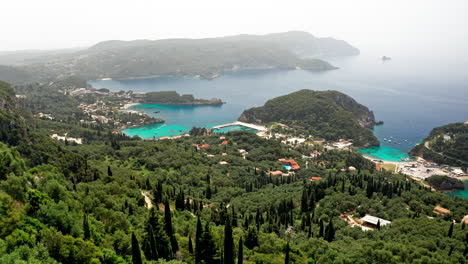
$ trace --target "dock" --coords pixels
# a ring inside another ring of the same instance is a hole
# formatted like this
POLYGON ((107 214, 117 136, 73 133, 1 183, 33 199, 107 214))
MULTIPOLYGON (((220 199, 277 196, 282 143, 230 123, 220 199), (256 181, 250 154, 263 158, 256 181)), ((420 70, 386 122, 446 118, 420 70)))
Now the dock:
POLYGON ((257 130, 258 131, 267 131, 267 128, 263 126, 247 123, 242 122, 238 121, 236 121, 231 123, 215 126, 211 128, 214 129, 220 129, 226 127, 233 126, 237 125, 246 127, 257 130))

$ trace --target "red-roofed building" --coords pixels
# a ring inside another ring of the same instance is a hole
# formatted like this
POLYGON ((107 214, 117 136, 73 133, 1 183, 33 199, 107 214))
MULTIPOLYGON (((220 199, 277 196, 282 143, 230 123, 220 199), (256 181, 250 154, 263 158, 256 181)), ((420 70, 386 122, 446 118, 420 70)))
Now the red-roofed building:
POLYGON ((289 166, 291 170, 292 170, 296 171, 300 169, 300 167, 296 161, 292 159, 290 160, 282 159, 277 160, 281 162, 283 166, 289 166))
POLYGON ((207 144, 204 144, 200 146, 199 145, 199 149, 205 149, 209 147, 211 145, 207 144))
POLYGON ((317 181, 323 179, 320 177, 316 177, 314 176, 309 179, 312 181, 317 181))
POLYGON ((224 142, 223 140, 221 144, 224 145, 228 144, 228 140, 224 140, 224 142))
POLYGON ((381 167, 380 164, 377 163, 376 165, 376 169, 377 171, 381 171, 381 167))

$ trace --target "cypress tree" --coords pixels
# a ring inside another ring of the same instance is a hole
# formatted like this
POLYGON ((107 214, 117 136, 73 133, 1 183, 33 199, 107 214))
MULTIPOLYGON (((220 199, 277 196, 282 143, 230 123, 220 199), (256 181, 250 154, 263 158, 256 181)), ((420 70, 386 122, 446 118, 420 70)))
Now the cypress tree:
POLYGON ((290 252, 289 242, 288 240, 286 247, 285 258, 285 262, 283 263, 288 264, 289 264, 290 260, 290 254, 289 256, 290 252))
POLYGON ((132 231, 131 241, 132 239, 132 263, 135 264, 142 264, 142 261, 140 249, 138 241, 134 233, 132 231))
POLYGON ((320 219, 319 226, 320 227, 319 232, 319 237, 324 237, 324 228, 323 221, 324 220, 320 219))
POLYGON ((237 264, 243 264, 243 247, 242 236, 239 240, 238 249, 237 259, 238 258, 237 264))
POLYGON ((212 196, 210 184, 207 185, 206 193, 206 197, 207 199, 211 199, 211 195, 212 196))
POLYGON ((201 240, 202 234, 202 227, 199 215, 198 217, 196 230, 196 234, 195 243, 196 243, 195 248, 195 262, 199 264, 202 259, 202 255, 203 247, 201 240))
POLYGON ((328 226, 327 227, 327 233, 325 238, 328 242, 332 242, 334 240, 335 232, 332 219, 330 217, 330 221, 328 226))
POLYGON ((109 177, 113 176, 113 174, 110 166, 108 166, 108 176, 111 176, 109 177))
POLYGON ((193 246, 191 236, 189 236, 188 249, 190 254, 193 254, 193 246))
POLYGON ((462 222, 462 224, 461 229, 464 230, 465 228, 465 222, 462 222))
POLYGON ((381 227, 380 221, 379 219, 376 226, 379 231, 380 229, 380 225, 381 227))
POLYGON ((155 238, 154 236, 153 229, 154 228, 150 227, 148 237, 149 235, 150 253, 151 253, 150 256, 151 260, 156 260, 158 259, 158 255, 155 238))
POLYGON ((84 238, 85 240, 89 240, 91 236, 90 228, 89 224, 88 215, 86 214, 84 214, 83 218, 83 222, 84 238))
MULTIPOLYGON (((216 246, 214 241, 210 230, 209 223, 207 222, 205 226, 204 230, 200 239, 200 255, 200 260, 204 261, 207 264, 213 264, 218 263, 215 258, 217 252, 216 251, 216 246)), ((201 262, 197 262, 195 263, 199 263, 201 262)))
POLYGON ((453 234, 453 231, 454 223, 452 222, 449 229, 448 233, 448 237, 451 238, 453 234))
POLYGON ((165 208, 164 212, 165 218, 165 230, 170 239, 173 253, 174 253, 179 250, 177 241, 173 233, 173 229, 171 215, 169 203, 167 199, 166 200, 164 204, 165 208))
POLYGON ((225 221, 224 236, 224 263, 227 264, 234 264, 234 247, 233 243, 234 243, 233 239, 231 221, 230 217, 228 216, 225 221))

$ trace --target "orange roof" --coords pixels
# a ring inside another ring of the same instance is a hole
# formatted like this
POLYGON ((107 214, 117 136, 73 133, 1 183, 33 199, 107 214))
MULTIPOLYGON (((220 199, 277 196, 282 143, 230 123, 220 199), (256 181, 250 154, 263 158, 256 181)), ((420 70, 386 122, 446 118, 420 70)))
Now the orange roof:
POLYGON ((281 176, 283 173, 284 172, 278 171, 271 171, 269 172, 271 176, 281 176))
POLYGON ((211 145, 207 144, 204 144, 198 148, 203 149, 210 147, 209 146, 211 145))
POLYGON ((376 169, 377 171, 381 171, 381 169, 380 164, 376 164, 376 169))
POLYGON ((224 140, 224 142, 223 140, 221 144, 226 145, 224 144, 228 144, 228 140, 224 140))
POLYGON ((435 207, 433 211, 433 212, 444 215, 445 214, 451 213, 451 211, 447 209, 440 206, 435 206, 435 207))
POLYGON ((313 181, 320 180, 323 178, 319 177, 311 177, 310 179, 313 181))
POLYGON ((292 159, 290 160, 282 159, 278 159, 278 161, 279 161, 284 165, 291 166, 293 170, 299 170, 300 168, 300 167, 296 161, 292 159))

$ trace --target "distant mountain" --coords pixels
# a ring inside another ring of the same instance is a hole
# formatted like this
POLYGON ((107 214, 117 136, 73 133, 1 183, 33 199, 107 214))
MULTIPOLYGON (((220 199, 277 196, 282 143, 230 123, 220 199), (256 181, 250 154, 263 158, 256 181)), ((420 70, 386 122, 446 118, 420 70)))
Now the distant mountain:
POLYGON ((320 137, 328 140, 349 139, 353 139, 354 145, 363 147, 379 145, 379 141, 372 133, 371 129, 375 124, 375 120, 373 112, 366 107, 358 103, 352 98, 347 95, 337 91, 324 91, 300 90, 300 91, 272 99, 266 102, 264 106, 252 108, 247 110, 239 117, 239 121, 264 124, 272 122, 280 122, 292 127, 296 127, 298 131, 302 130, 315 137, 320 137))
POLYGON ((48 60, 23 66, 20 69, 40 78, 49 77, 79 75, 89 79, 108 78, 124 78, 158 76, 199 76, 203 78, 212 78, 217 76, 220 72, 243 69, 274 68, 294 69, 298 67, 310 70, 328 70, 337 68, 330 64, 317 58, 321 56, 340 55, 357 55, 360 51, 343 41, 327 38, 317 38, 307 32, 295 32, 278 33, 259 36, 255 35, 242 35, 216 38, 198 39, 133 40, 129 41, 112 40, 99 43, 89 48, 75 52, 52 57, 48 60))
POLYGON ((0 51, 0 65, 15 65, 17 66, 22 65, 26 65, 36 63, 42 63, 53 60, 58 59, 64 58, 64 56, 73 54, 82 49, 79 48, 71 48, 69 49, 45 50, 30 50, 8 51, 0 51))
POLYGON ((410 151, 410 155, 415 156, 419 156, 427 160, 442 164, 457 166, 468 167, 468 123, 454 123, 435 128, 431 131, 428 137, 424 139, 422 143, 416 146, 410 151))

